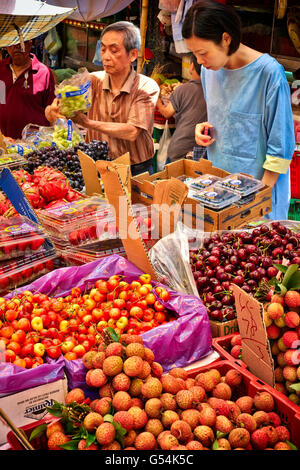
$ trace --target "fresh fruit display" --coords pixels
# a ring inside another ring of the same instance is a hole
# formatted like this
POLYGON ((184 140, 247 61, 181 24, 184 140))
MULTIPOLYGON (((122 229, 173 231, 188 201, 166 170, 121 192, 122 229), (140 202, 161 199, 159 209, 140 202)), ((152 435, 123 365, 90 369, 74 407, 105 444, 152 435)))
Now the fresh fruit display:
POLYGON ((34 150, 34 147, 24 142, 20 142, 13 144, 6 147, 6 152, 9 154, 20 154, 18 155, 23 156, 27 155, 34 150))
POLYGON ((8 168, 12 171, 13 170, 17 170, 21 168, 26 164, 27 160, 23 157, 18 154, 1 154, 0 159, 0 171, 4 168, 8 168))
POLYGON ((6 260, 23 256, 27 256, 45 251, 46 247, 45 240, 45 234, 41 228, 41 227, 22 216, 16 216, 10 218, 0 217, 0 261, 6 260))
POLYGON ((257 191, 264 186, 264 183, 261 181, 251 177, 249 177, 240 173, 235 173, 237 174, 232 174, 218 181, 218 185, 231 190, 239 194, 242 198, 247 196, 257 191))
POLYGON ((80 358, 88 351, 98 349, 103 342, 103 330, 108 327, 113 328, 117 334, 139 335, 157 326, 176 319, 172 312, 168 311, 161 301, 167 301, 170 297, 169 291, 161 286, 153 287, 151 283, 151 275, 143 274, 129 284, 122 276, 116 275, 112 276, 107 280, 99 279, 89 291, 83 293, 79 287, 74 287, 69 296, 57 298, 26 290, 9 299, 1 298, 0 303, 0 341, 5 342, 5 357, 7 362, 11 362, 26 368, 36 367, 36 362, 43 363, 47 356, 55 359, 62 353, 66 359, 71 360, 80 358))
POLYGON ((207 309, 211 320, 224 321, 233 319, 235 315, 234 298, 230 284, 236 284, 248 293, 255 294, 261 284, 274 280, 278 272, 277 264, 282 264, 284 258, 287 264, 300 263, 300 252, 299 247, 300 235, 279 222, 273 222, 269 225, 263 224, 256 228, 248 231, 244 230, 228 232, 214 233, 205 237, 200 249, 190 249, 190 257, 192 270, 199 294, 207 309))
MULTIPOLYGON (((96 241, 101 242, 106 242, 107 240, 120 239, 117 229, 115 217, 111 207, 107 201, 95 196, 86 198, 58 207, 50 208, 39 211, 39 216, 43 225, 56 243, 62 245, 67 243, 74 246, 79 245, 89 244, 96 241)), ((142 236, 148 239, 148 233, 151 228, 151 220, 148 216, 148 211, 146 207, 137 204, 132 206, 133 213, 136 215, 136 222, 140 229, 142 236)))
POLYGON ((216 183, 208 187, 199 191, 195 190, 194 188, 190 188, 188 195, 189 198, 195 199, 204 205, 204 206, 217 211, 229 206, 235 203, 240 200, 240 196, 231 190, 227 190, 219 186, 216 183))
POLYGON ((37 167, 42 166, 46 166, 54 168, 64 173, 64 174, 68 179, 72 188, 81 191, 84 187, 84 180, 82 174, 80 162, 77 154, 77 150, 80 149, 94 159, 95 161, 100 160, 108 160, 108 147, 107 142, 94 140, 89 143, 81 142, 76 146, 67 150, 58 149, 57 147, 51 147, 40 150, 36 150, 30 153, 27 158, 27 164, 23 167, 26 171, 32 174, 37 167))
MULTIPOLYGON (((191 450, 298 450, 294 442, 297 438, 296 427, 289 421, 283 421, 280 412, 283 406, 280 400, 264 387, 251 387, 252 379, 239 368, 233 366, 227 361, 222 361, 216 366, 207 367, 200 372, 187 372, 184 368, 174 367, 166 374, 150 349, 144 346, 141 338, 128 335, 121 335, 118 341, 109 342, 107 338, 101 350, 86 353, 82 358, 86 371, 85 382, 89 389, 99 394, 99 398, 91 399, 82 388, 74 388, 68 391, 64 404, 57 402, 46 410, 56 417, 56 421, 49 424, 45 423, 35 429, 30 437, 33 447, 35 438, 42 439, 44 450, 160 450, 168 451, 191 450)), ((295 410, 284 409, 291 419, 297 420, 299 429, 299 415, 294 417, 295 410)))

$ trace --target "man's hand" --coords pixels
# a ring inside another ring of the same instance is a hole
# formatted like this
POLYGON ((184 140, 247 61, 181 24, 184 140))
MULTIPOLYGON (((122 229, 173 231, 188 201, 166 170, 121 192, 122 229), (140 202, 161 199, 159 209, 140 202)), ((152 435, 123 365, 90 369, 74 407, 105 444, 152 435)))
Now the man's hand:
POLYGON ((195 132, 195 140, 198 145, 206 147, 211 145, 215 140, 209 135, 205 135, 205 127, 212 128, 214 127, 208 122, 204 122, 196 125, 195 132))
POLYGON ((279 176, 279 173, 270 171, 271 170, 265 170, 262 178, 262 182, 266 185, 270 187, 273 187, 275 184, 279 176))
POLYGON ((56 97, 50 106, 49 104, 45 109, 45 113, 46 119, 51 123, 49 124, 54 125, 59 118, 65 119, 65 115, 64 117, 60 112, 59 107, 59 101, 56 97))
POLYGON ((86 114, 82 112, 78 112, 73 116, 72 117, 72 121, 77 124, 81 126, 86 128, 89 127, 89 120, 86 114))

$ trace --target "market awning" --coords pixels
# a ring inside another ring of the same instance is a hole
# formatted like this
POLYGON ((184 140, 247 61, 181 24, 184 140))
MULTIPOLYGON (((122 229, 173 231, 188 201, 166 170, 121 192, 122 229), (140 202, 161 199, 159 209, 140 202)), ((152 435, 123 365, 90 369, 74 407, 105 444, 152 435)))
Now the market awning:
POLYGON ((71 8, 78 7, 68 18, 79 21, 84 21, 86 22, 110 16, 115 14, 127 7, 127 6, 133 2, 133 0, 104 0, 100 1, 92 0, 47 0, 47 3, 53 5, 58 5, 71 8))
POLYGON ((5 47, 19 43, 26 40, 30 40, 50 30, 67 17, 74 11, 74 7, 67 7, 54 6, 38 0, 2 0, 0 4, 0 47, 5 47))

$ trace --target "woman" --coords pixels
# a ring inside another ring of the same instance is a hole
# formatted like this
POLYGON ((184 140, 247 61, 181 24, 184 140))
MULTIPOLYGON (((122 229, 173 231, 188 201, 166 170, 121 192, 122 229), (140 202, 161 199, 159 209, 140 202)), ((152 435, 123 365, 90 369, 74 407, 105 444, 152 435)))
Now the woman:
POLYGON ((182 34, 188 47, 202 66, 201 77, 208 115, 208 122, 201 123, 196 126, 195 138, 198 145, 207 146, 208 158, 214 165, 231 173, 240 172, 249 174, 272 187, 272 210, 268 218, 286 220, 288 215, 290 192, 289 166, 295 147, 295 141, 291 105, 290 92, 283 68, 274 58, 267 54, 263 54, 246 46, 240 42, 241 36, 241 25, 239 17, 231 7, 210 0, 196 2, 187 12, 183 25, 182 34), (205 135, 205 127, 210 128, 210 135, 205 135))

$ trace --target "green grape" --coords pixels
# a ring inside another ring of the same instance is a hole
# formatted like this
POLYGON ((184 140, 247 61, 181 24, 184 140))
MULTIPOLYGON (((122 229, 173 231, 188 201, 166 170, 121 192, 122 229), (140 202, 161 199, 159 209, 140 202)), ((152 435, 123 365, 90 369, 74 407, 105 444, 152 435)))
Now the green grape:
POLYGON ((88 91, 82 95, 74 96, 66 96, 66 93, 79 91, 81 90, 79 86, 69 85, 65 85, 60 91, 58 96, 60 100, 60 112, 68 118, 72 117, 76 112, 82 111, 86 111, 90 105, 90 100, 88 96, 88 91))

